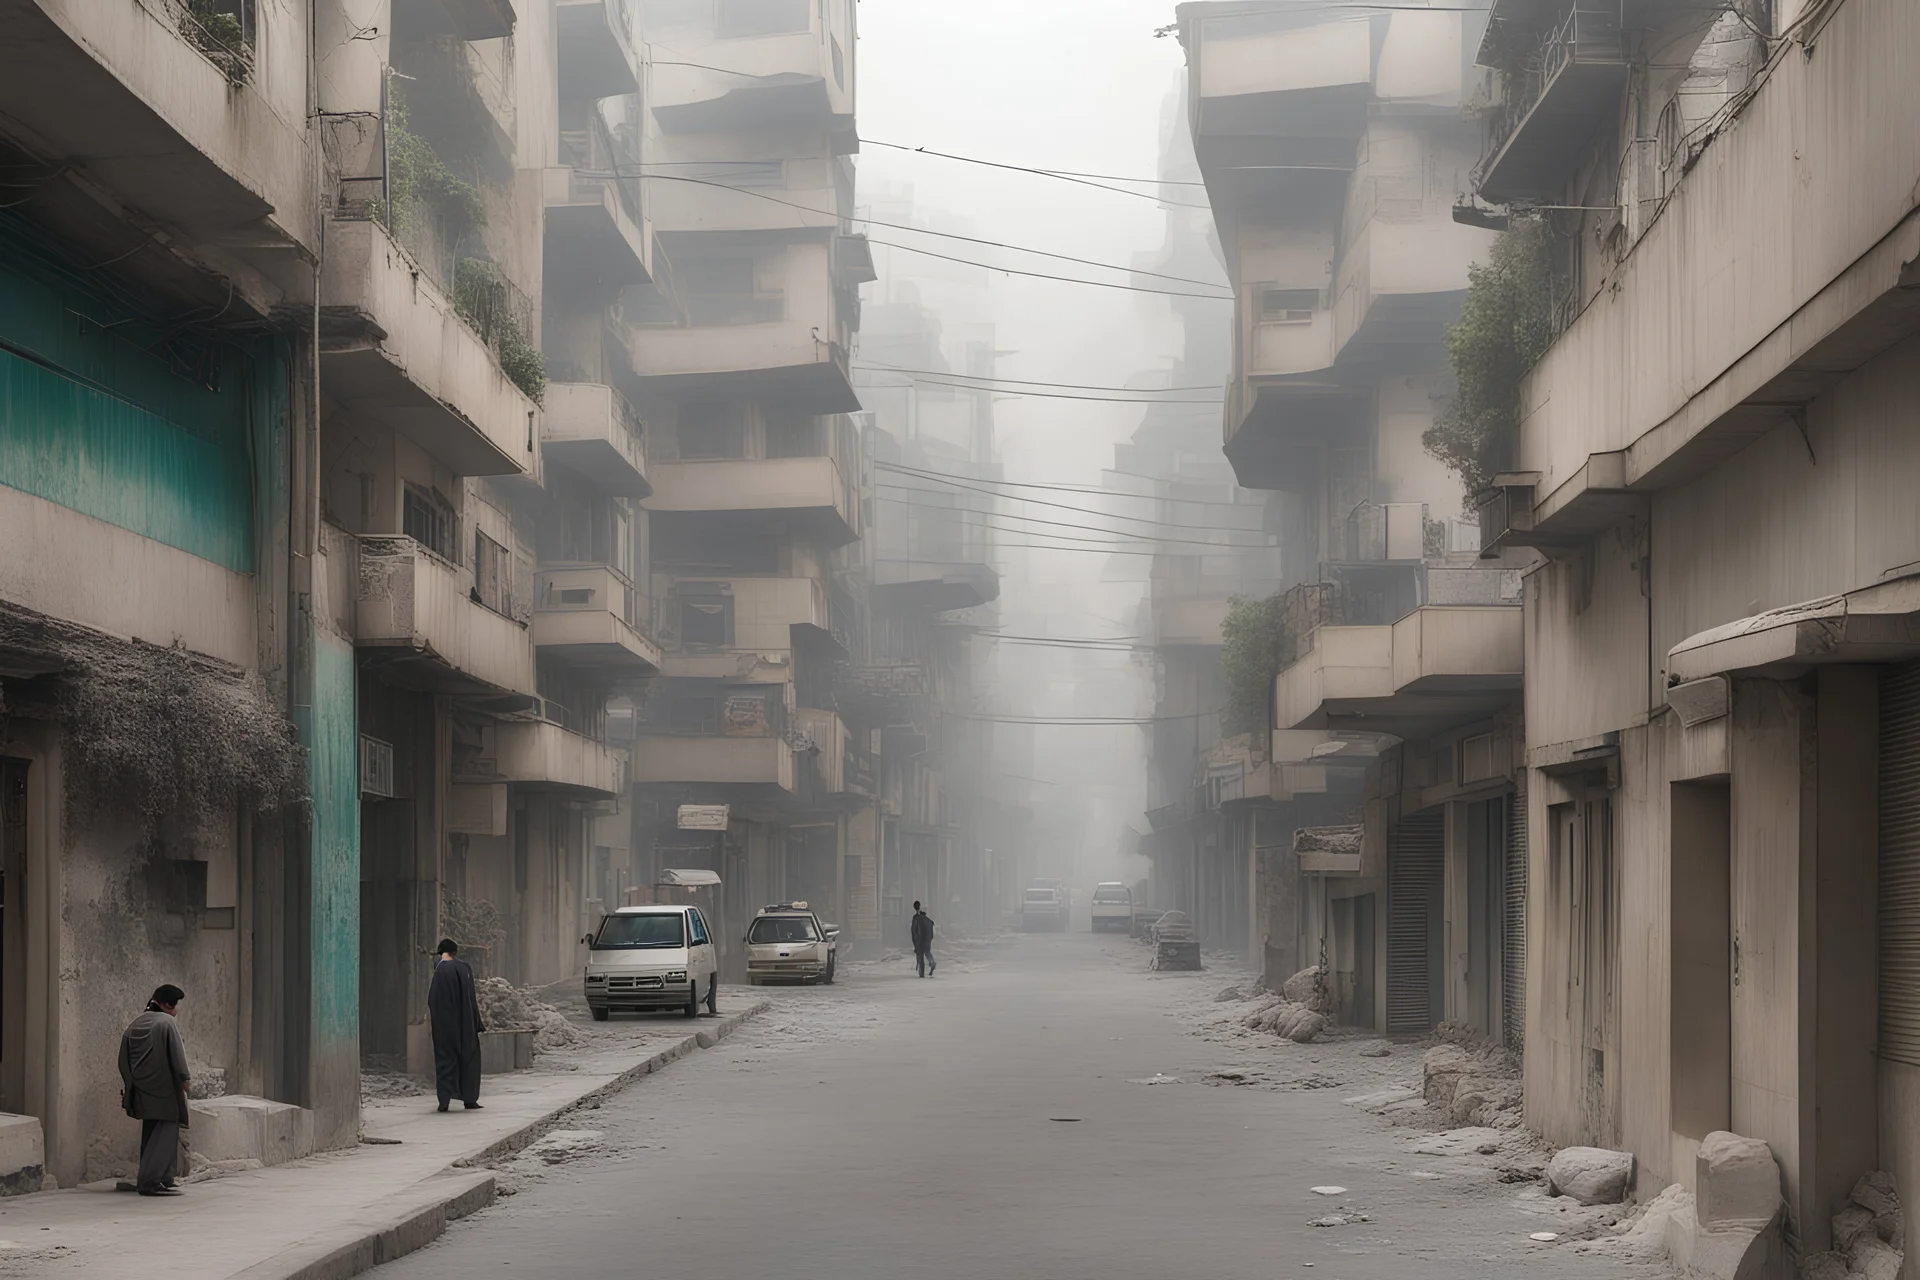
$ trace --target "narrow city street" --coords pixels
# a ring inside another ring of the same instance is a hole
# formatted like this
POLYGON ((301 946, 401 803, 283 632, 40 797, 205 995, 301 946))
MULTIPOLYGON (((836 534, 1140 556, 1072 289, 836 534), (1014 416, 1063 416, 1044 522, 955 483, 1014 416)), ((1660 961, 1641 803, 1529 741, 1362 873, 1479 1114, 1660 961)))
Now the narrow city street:
MULTIPOLYGON (((775 1008, 717 1047, 619 1094, 579 1129, 553 1134, 502 1168, 511 1196, 451 1227, 440 1242, 379 1272, 396 1280, 509 1272, 559 1277, 652 1274, 852 1280, 874 1277, 1323 1277, 1334 1280, 1655 1275, 1529 1236, 1559 1226, 1538 1188, 1502 1185, 1487 1158, 1414 1156, 1410 1144, 1423 1137, 1342 1102, 1352 1092, 1313 1074, 1321 1045, 1222 1046, 1192 1034, 1196 1006, 1210 1006, 1230 975, 1147 972, 1145 951, 1123 939, 1078 933, 1015 935, 952 955, 932 980, 918 981, 907 958, 854 967, 843 984, 775 994, 775 1008), (1268 1087, 1234 1087, 1214 1072, 1264 1072, 1268 1087), (1322 1228, 1309 1224, 1344 1208, 1371 1219, 1322 1228)), ((1394 1048, 1417 1079, 1418 1045, 1394 1048)))

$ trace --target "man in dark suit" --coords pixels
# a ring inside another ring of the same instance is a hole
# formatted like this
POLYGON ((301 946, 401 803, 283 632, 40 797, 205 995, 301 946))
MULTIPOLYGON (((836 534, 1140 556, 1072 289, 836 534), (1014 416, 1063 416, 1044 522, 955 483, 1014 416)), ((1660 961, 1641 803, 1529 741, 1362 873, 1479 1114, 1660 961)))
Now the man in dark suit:
POLYGON ((470 966, 458 957, 458 947, 452 939, 442 939, 438 945, 439 958, 431 983, 427 1001, 434 1051, 439 1112, 448 1111, 451 1098, 458 1096, 468 1111, 482 1108, 478 1100, 481 1076, 480 1035, 485 1029, 478 1007, 475 981, 470 966))

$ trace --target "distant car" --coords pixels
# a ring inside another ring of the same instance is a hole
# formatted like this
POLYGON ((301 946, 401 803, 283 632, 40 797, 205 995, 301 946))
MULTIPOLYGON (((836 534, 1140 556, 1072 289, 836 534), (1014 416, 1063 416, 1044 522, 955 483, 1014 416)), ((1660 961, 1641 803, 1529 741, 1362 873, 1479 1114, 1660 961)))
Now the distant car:
POLYGON ((838 928, 824 924, 805 902, 766 906, 754 917, 746 936, 748 983, 753 986, 776 981, 832 984, 836 978, 838 928))
POLYGON ((703 1001, 710 1014, 717 1014, 717 952, 707 921, 698 906, 658 904, 620 908, 602 919, 599 929, 581 939, 590 949, 585 976, 585 997, 594 1021, 606 1021, 612 1011, 637 1011, 679 1008, 689 1017, 697 1016, 703 1001))
POLYGON ((1095 886, 1091 907, 1091 931, 1114 930, 1130 932, 1133 924, 1133 903, 1130 888, 1121 882, 1103 882, 1095 886))
POLYGON ((1035 885, 1024 890, 1021 908, 1021 925, 1024 932, 1039 930, 1058 931, 1066 929, 1068 912, 1064 891, 1057 887, 1035 885))

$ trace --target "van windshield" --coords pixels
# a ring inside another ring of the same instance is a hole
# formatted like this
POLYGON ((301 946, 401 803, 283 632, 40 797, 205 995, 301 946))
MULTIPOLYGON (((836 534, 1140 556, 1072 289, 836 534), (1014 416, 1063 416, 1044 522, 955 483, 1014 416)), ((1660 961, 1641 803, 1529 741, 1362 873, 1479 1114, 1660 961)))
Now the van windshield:
POLYGON ((1122 887, 1100 888, 1095 891, 1093 898, 1094 903, 1125 903, 1130 902, 1130 891, 1122 887))
POLYGON ((1052 903, 1056 900, 1054 891, 1049 889, 1028 889, 1025 894, 1025 900, 1030 903, 1052 903))
POLYGON ((677 913, 611 915, 604 920, 593 945, 596 950, 617 949, 677 948, 685 945, 683 914, 677 913))
POLYGON ((818 937, 812 919, 805 917, 758 917, 750 928, 748 942, 756 944, 781 943, 800 943, 817 941, 818 937))

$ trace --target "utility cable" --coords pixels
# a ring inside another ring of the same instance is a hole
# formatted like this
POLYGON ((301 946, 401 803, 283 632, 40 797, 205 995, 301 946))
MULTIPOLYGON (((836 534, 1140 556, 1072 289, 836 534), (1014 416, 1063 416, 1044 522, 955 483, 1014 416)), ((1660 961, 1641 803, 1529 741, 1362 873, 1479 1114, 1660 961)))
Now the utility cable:
MULTIPOLYGON (((1097 395, 1072 392, 1056 392, 992 387, 966 383, 945 382, 923 376, 910 376, 909 381, 916 384, 985 393, 1001 399, 1024 398, 1046 398, 1081 402, 1135 405, 1170 404, 1225 405, 1225 398, 1180 398, 1097 395)), ((1097 284, 1090 281, 1075 281, 1075 283, 1097 284)), ((1147 292, 1164 293, 1160 290, 1140 290, 1147 292)), ((1129 288, 1125 286, 1102 285, 1106 287, 1129 288)), ((1043 277, 1057 280, 1064 277, 1043 277)))
POLYGON ((1208 211, 1212 206, 1170 200, 1150 192, 1136 191, 1075 175, 966 157, 920 148, 916 148, 862 139, 863 144, 969 163, 997 169, 1034 175, 1150 201, 1169 207, 1208 211))
POLYGON ((924 148, 860 138, 861 145, 904 151, 1049 177, 1093 179, 1109 181, 1172 186, 1204 187, 1204 181, 1120 176, 1049 168, 1019 166, 924 148))
POLYGON ((977 375, 947 371, 918 369, 869 362, 855 365, 856 369, 872 370, 1000 383, 1022 386, 1035 386, 1061 389, 1151 393, 1219 390, 1215 385, 1176 386, 1160 388, 1136 388, 1105 384, 1084 384, 1005 378, 992 375, 977 375))
POLYGON ((1217 531, 1217 526, 1192 524, 1158 520, 1147 517, 1138 517, 1040 499, 997 493, 992 490, 950 479, 936 472, 924 472, 899 464, 876 461, 875 468, 905 475, 912 478, 932 480, 959 489, 968 490, 1007 500, 1052 507, 1111 518, 1155 525, 1165 528, 1177 528, 1201 531, 1217 531))
MULTIPOLYGON (((984 512, 968 507, 949 507, 913 502, 907 499, 880 496, 876 500, 910 507, 918 511, 948 513, 1014 520, 1107 534, 1139 544, 1166 544, 1207 547, 1225 550, 1260 550, 1276 545, 1271 543, 1222 542, 1129 531, 1125 529, 1025 516, 1017 513, 996 511, 984 512)), ((988 524, 983 526, 1029 536, 1039 536, 1045 531, 988 524)), ((897 492, 931 493, 935 491, 883 484, 877 487, 897 492)), ((1218 530, 1227 533, 1258 531, 1248 530, 1218 530)), ((1115 542, 1111 545, 1127 545, 1127 542, 1115 542)), ((1062 538, 1068 535, 1048 535, 1062 538)), ((1092 541, 1088 539, 1073 539, 1077 541, 1092 541)))
POLYGON ((781 198, 753 188, 741 187, 718 181, 677 175, 643 173, 617 167, 609 170, 576 170, 582 177, 625 178, 679 182, 733 191, 821 217, 896 230, 1029 254, 1133 275, 1229 290, 1233 288, 1230 283, 1195 279, 1066 255, 984 238, 939 231, 907 224, 819 209, 781 198))
MULTIPOLYGON (((1090 496, 1110 496, 1193 506, 1213 506, 1258 513, 1264 510, 1263 504, 1228 502, 1207 499, 1181 498, 1152 494, 1133 493, 1096 487, 1055 483, 1025 482, 977 477, 922 468, 909 468, 904 464, 876 462, 876 466, 904 472, 916 478, 963 481, 999 487, 1023 488, 1079 494, 1090 496)), ((1156 478, 1125 472, 1111 472, 1117 475, 1126 475, 1151 481, 1156 478)), ((997 495, 1020 501, 1018 495, 997 495)), ((1172 480, 1159 480, 1158 483, 1172 483, 1172 480)), ((1241 532, 1252 532, 1256 530, 1246 529, 1241 532)))
POLYGON ((1007 274, 1134 292, 1229 302, 1236 301, 1234 294, 1206 294, 1111 282, 1103 282, 1001 266, 873 238, 869 236, 869 243, 902 251, 1007 274))

